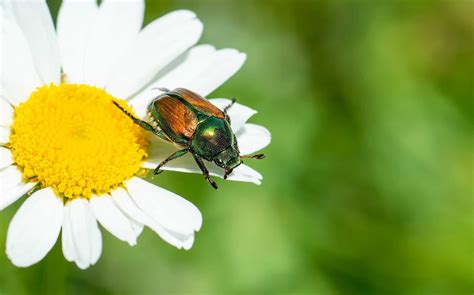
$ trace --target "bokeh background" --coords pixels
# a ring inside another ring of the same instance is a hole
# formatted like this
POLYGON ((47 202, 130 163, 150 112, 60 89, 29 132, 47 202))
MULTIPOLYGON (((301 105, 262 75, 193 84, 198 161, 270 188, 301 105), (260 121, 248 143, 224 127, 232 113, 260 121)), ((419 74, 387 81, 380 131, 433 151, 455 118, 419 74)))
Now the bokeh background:
MULTIPOLYGON (((387 1, 365 0, 342 1, 278 0, 259 1, 249 0, 157 0, 147 2, 146 23, 176 8, 194 9, 206 26, 201 43, 211 43, 220 48, 232 47, 248 53, 248 60, 242 70, 210 97, 232 97, 260 111, 251 121, 267 126, 273 134, 273 142, 265 151, 268 159, 252 163, 264 176, 263 185, 218 181, 221 189, 214 191, 200 176, 167 172, 154 179, 158 184, 188 198, 200 208, 204 217, 204 224, 191 251, 180 251, 164 242, 150 230, 145 230, 136 247, 131 248, 104 231, 104 252, 98 264, 84 272, 64 260, 59 243, 41 263, 27 269, 14 268, 3 253, 8 223, 21 202, 2 212, 0 222, 0 294, 380 294, 474 294, 473 103, 474 47, 474 2, 467 0, 420 1, 387 1)), ((48 1, 55 16, 61 1, 48 1)))

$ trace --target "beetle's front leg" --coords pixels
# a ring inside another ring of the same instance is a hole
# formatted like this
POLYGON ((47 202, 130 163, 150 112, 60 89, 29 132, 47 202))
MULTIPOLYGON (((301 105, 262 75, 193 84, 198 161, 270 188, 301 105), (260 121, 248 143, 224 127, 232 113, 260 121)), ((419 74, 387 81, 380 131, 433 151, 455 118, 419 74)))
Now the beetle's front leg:
POLYGON ((153 133, 159 137, 167 141, 170 141, 167 135, 162 131, 152 126, 152 125, 145 121, 137 118, 130 113, 121 106, 116 102, 112 101, 122 112, 132 119, 134 123, 138 125, 144 129, 153 133))
POLYGON ((167 158, 164 160, 154 169, 154 173, 155 175, 160 173, 163 171, 159 169, 170 161, 178 158, 184 155, 190 151, 189 148, 187 148, 185 149, 179 150, 172 154, 167 158))
POLYGON ((212 180, 206 167, 202 159, 193 153, 193 156, 195 160, 202 172, 206 179, 211 185, 213 188, 217 189, 218 187, 216 183, 212 180))
POLYGON ((159 130, 156 130, 152 125, 145 121, 139 119, 134 116, 126 110, 115 101, 112 101, 122 112, 132 119, 134 123, 145 129, 154 133, 159 132, 159 130))

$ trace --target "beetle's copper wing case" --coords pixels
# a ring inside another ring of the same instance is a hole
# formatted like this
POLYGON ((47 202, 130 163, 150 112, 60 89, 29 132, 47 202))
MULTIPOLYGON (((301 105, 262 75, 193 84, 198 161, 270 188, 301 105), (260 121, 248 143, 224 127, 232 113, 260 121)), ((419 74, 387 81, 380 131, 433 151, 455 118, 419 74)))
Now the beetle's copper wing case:
POLYGON ((207 116, 212 116, 223 119, 225 116, 223 112, 212 104, 206 99, 195 93, 185 89, 179 88, 161 95, 152 101, 149 108, 151 115, 159 121, 158 124, 161 129, 172 139, 177 142, 188 141, 191 139, 199 122, 198 114, 193 112, 192 108, 207 116), (190 106, 185 106, 187 102, 190 106))

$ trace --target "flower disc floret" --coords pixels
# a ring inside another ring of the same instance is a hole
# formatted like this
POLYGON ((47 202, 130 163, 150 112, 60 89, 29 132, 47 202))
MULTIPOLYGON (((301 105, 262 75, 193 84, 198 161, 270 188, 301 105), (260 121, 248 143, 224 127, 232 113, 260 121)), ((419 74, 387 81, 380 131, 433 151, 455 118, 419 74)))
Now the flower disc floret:
POLYGON ((51 84, 37 89, 27 100, 16 108, 9 145, 17 166, 21 169, 25 179, 39 182, 42 187, 52 187, 58 195, 67 198, 90 198, 93 193, 97 195, 108 193, 139 172, 141 163, 147 157, 146 150, 147 144, 145 132, 111 102, 115 101, 131 112, 124 101, 115 98, 102 89, 86 85, 66 84, 57 85, 51 84))

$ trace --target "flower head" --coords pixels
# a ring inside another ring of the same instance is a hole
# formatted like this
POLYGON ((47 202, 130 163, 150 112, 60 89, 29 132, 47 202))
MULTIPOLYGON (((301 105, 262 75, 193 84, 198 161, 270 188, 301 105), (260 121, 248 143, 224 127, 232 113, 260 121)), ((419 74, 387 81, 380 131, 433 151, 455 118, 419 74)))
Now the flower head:
MULTIPOLYGON (((142 117, 154 87, 184 87, 206 96, 233 75, 245 61, 245 54, 232 49, 217 50, 208 44, 194 47, 204 28, 193 12, 183 10, 170 13, 142 28, 144 0, 115 1, 104 0, 99 7, 95 0, 76 1, 64 0, 59 13, 56 31, 44 0, 29 1, 4 1, 0 7, 3 47, 0 112, 0 211, 23 196, 27 197, 9 225, 7 237, 7 255, 16 266, 26 267, 40 261, 54 245, 61 232, 64 257, 76 263, 81 269, 97 263, 102 250, 102 238, 98 223, 119 239, 134 245, 144 226, 148 226, 167 242, 179 248, 190 249, 194 241, 194 233, 201 228, 202 216, 198 209, 188 201, 141 178, 140 174, 146 168, 153 168, 172 146, 150 136, 111 103, 115 101, 130 112, 142 117)), ((255 111, 238 104, 229 113, 243 155, 268 145, 270 138, 268 131, 262 127, 244 123, 255 111)), ((230 179, 259 183, 262 177, 248 166, 235 170, 230 179)), ((193 173, 198 170, 184 158, 163 168, 193 173)), ((221 109, 226 100, 211 100, 221 109)), ((223 175, 213 167, 211 173, 223 175)))

